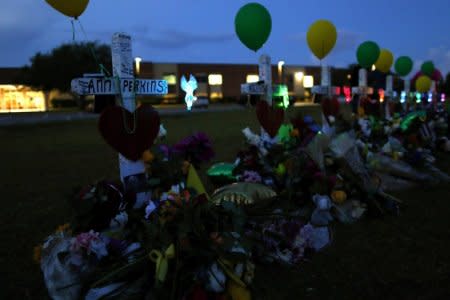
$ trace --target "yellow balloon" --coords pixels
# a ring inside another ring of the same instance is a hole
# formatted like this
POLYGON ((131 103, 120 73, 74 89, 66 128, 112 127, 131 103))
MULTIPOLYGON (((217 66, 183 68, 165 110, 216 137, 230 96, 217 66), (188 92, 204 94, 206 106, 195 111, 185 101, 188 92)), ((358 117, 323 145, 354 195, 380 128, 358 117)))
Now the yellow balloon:
POLYGON ((337 32, 335 27, 330 21, 326 20, 318 20, 311 25, 307 33, 307 42, 309 47, 312 52, 317 58, 322 59, 329 54, 334 47, 336 43, 337 37, 337 32))
POLYGON ((422 93, 429 91, 431 87, 432 83, 431 79, 427 76, 423 75, 417 79, 415 83, 416 91, 422 93))
POLYGON ((379 57, 375 64, 376 69, 384 73, 390 72, 389 71, 393 63, 394 59, 393 55, 389 50, 385 49, 381 49, 379 57))
POLYGON ((45 0, 46 2, 56 10, 69 17, 78 18, 85 10, 89 2, 89 0, 45 0))

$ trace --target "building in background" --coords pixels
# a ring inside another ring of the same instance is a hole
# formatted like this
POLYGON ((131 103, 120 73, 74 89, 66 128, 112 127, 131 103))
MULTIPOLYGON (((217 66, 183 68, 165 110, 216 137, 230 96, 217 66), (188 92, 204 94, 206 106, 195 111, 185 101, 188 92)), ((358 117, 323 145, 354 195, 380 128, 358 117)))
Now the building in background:
MULTIPOLYGON (((211 103, 244 103, 248 100, 246 95, 241 95, 241 84, 259 81, 257 64, 183 63, 157 63, 142 61, 139 57, 136 61, 135 69, 136 77, 141 78, 160 78, 168 81, 168 94, 161 97, 149 96, 139 96, 137 100, 141 102, 149 102, 153 104, 168 103, 184 103, 184 95, 179 83, 182 76, 189 77, 191 73, 197 78, 198 86, 195 96, 208 98, 211 103)), ((58 109, 71 106, 75 108, 77 102, 72 94, 64 94, 54 91, 48 93, 32 90, 31 88, 14 81, 21 68, 0 68, 0 112, 42 111, 58 109)), ((320 84, 320 66, 307 66, 281 65, 272 65, 272 76, 273 84, 287 84, 289 95, 293 101, 309 101, 311 86, 320 84)), ((349 82, 351 76, 348 69, 332 69, 332 84, 339 86, 345 85, 349 82)))

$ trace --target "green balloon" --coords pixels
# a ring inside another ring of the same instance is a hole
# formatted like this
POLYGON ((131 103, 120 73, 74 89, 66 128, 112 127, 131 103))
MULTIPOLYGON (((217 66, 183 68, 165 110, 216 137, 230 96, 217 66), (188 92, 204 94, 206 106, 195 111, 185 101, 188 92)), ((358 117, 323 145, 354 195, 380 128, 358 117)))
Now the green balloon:
POLYGON ((238 37, 243 44, 250 49, 256 51, 262 47, 262 46, 267 40, 271 32, 272 26, 272 22, 270 14, 266 8, 260 4, 256 3, 250 3, 243 6, 238 12, 235 18, 235 30, 238 37))
POLYGON ((432 61, 427 61, 423 63, 421 67, 421 70, 423 74, 429 76, 430 78, 433 74, 435 69, 435 67, 432 61))
POLYGON ((364 68, 370 68, 378 59, 381 51, 379 47, 375 42, 371 41, 367 41, 359 45, 356 55, 359 65, 364 68))
POLYGON ((402 56, 398 58, 395 63, 395 70, 399 76, 404 76, 408 75, 411 71, 413 67, 413 62, 411 58, 407 56, 402 56))

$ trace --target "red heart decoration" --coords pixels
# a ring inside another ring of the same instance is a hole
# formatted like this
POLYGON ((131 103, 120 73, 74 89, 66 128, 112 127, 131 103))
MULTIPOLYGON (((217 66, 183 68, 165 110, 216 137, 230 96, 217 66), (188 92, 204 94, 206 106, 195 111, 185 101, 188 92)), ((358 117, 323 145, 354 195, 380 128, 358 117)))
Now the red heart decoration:
POLYGON ((151 147, 159 132, 160 124, 160 118, 158 112, 150 105, 141 105, 135 112, 135 116, 124 108, 119 106, 110 106, 103 111, 99 119, 98 127, 101 134, 107 143, 129 160, 136 161, 141 159, 142 153, 151 147), (124 124, 128 124, 128 129, 132 131, 134 126, 133 118, 136 117, 136 129, 131 133, 127 132, 124 124))
POLYGON ((282 125, 284 118, 284 110, 276 108, 270 107, 266 101, 259 101, 256 107, 256 111, 257 117, 259 122, 263 128, 272 138, 276 136, 281 125, 282 125))

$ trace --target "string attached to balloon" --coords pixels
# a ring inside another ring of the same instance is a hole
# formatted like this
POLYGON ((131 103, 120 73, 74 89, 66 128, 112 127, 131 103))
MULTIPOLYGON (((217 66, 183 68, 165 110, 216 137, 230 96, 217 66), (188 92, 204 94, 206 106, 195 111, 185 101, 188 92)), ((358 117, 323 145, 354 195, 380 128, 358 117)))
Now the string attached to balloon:
MULTIPOLYGON (((95 62, 99 67, 100 71, 100 73, 104 74, 108 77, 111 77, 111 74, 103 64, 99 62, 98 58, 91 44, 87 43, 87 45, 90 51, 93 58, 94 58, 95 62)), ((80 20, 78 19, 76 19, 84 36, 85 40, 87 41, 89 40, 85 30, 80 20)))
MULTIPOLYGON (((81 22, 79 18, 84 12, 89 4, 89 0, 45 0, 50 6, 59 12, 71 18, 72 32, 72 38, 74 42, 76 37, 75 34, 76 30, 75 29, 74 21, 77 21, 83 34, 86 41, 88 41, 87 35, 81 22)), ((99 67, 101 73, 107 77, 111 77, 111 73, 107 70, 105 66, 99 62, 98 58, 91 44, 87 43, 88 48, 95 62, 99 67)), ((136 111, 132 112, 133 116, 133 127, 130 129, 128 125, 127 117, 123 111, 123 117, 124 127, 127 133, 132 134, 136 131, 137 124, 137 120, 136 111)), ((119 87, 119 94, 117 98, 121 105, 123 106, 123 96, 119 87)), ((120 78, 116 76, 114 79, 117 87, 121 86, 120 85, 120 78)))
POLYGON ((71 19, 72 35, 72 39, 74 43, 75 41, 75 30, 74 19, 71 19))

